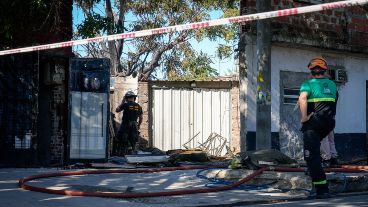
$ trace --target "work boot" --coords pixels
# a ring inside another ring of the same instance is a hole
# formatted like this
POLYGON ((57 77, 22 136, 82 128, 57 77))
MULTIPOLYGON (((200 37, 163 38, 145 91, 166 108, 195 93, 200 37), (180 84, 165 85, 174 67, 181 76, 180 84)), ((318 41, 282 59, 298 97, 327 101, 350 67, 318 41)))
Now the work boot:
POLYGON ((315 198, 318 199, 325 199, 332 198, 331 194, 329 193, 326 193, 322 194, 317 194, 315 198))
POLYGON ((337 164, 338 166, 338 161, 336 157, 334 157, 330 159, 330 165, 336 166, 337 164))
POLYGON ((328 184, 322 184, 320 185, 315 185, 316 193, 316 199, 322 199, 331 198, 331 196, 329 192, 328 184))

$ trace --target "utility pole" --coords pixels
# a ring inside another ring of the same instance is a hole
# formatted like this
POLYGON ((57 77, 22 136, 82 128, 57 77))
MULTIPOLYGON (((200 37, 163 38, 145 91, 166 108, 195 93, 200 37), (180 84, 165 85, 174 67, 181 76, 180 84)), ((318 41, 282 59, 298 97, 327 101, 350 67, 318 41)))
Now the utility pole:
POLYGON ((239 95, 239 99, 240 121, 240 150, 243 152, 247 151, 246 150, 246 140, 247 128, 246 124, 247 118, 247 91, 248 87, 247 69, 245 53, 245 31, 242 31, 241 26, 240 24, 240 35, 238 47, 239 57, 238 55, 239 67, 239 90, 240 88, 239 95))
MULTIPOLYGON (((240 150, 244 153, 247 149, 247 142, 246 138, 247 134, 247 130, 248 102, 247 104, 248 98, 248 77, 249 61, 247 58, 247 53, 253 51, 248 48, 253 47, 252 42, 248 41, 250 40, 252 34, 249 26, 244 25, 240 24, 239 27, 239 40, 238 47, 239 79, 239 94, 240 128, 240 150)), ((244 15, 248 13, 247 2, 249 0, 240 0, 240 15, 244 15)))
MULTIPOLYGON (((257 62, 258 74, 257 81, 258 85, 257 92, 257 102, 256 125, 256 149, 258 150, 271 148, 271 39, 272 35, 271 28, 271 22, 270 18, 265 20, 257 20, 257 62)), ((271 10, 271 0, 256 0, 256 6, 257 12, 263 12, 271 10)))

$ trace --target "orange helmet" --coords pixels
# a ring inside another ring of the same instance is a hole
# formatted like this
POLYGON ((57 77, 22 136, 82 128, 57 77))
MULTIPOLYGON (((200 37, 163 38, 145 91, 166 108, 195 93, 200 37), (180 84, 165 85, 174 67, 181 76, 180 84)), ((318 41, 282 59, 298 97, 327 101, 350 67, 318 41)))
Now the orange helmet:
POLYGON ((308 65, 308 68, 311 69, 316 68, 314 67, 319 67, 325 70, 329 69, 328 68, 327 66, 327 62, 324 58, 320 57, 315 57, 317 58, 313 58, 308 65))

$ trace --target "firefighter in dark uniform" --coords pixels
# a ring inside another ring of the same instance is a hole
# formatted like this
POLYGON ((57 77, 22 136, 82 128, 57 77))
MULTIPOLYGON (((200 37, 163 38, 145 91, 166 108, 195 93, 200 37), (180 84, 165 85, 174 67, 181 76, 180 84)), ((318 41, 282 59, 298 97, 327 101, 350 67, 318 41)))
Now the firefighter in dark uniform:
POLYGON ((320 142, 325 137, 334 129, 335 125, 336 104, 338 96, 336 84, 325 76, 327 69, 327 63, 325 59, 318 57, 311 60, 308 66, 313 77, 303 83, 300 89, 299 103, 300 107, 303 138, 304 144, 304 157, 314 186, 316 190, 316 198, 323 198, 330 197, 328 185, 324 171, 322 167, 320 152, 320 142))
POLYGON ((136 147, 138 140, 140 126, 143 120, 142 113, 143 115, 142 108, 139 104, 135 102, 137 96, 131 91, 127 91, 123 99, 121 104, 116 108, 116 112, 120 112, 123 111, 122 123, 121 124, 117 134, 117 141, 118 145, 117 149, 117 154, 121 155, 125 155, 129 153, 133 153, 136 151, 136 147))

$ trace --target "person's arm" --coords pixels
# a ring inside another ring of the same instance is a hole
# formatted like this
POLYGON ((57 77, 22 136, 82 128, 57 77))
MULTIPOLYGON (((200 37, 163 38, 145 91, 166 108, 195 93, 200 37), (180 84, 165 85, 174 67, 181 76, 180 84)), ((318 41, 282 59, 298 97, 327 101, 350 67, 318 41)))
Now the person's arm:
POLYGON ((140 114, 138 118, 138 130, 139 130, 141 125, 143 121, 143 114, 140 114))
POLYGON ((123 110, 123 106, 125 102, 125 96, 122 100, 122 103, 116 108, 116 112, 118 113, 122 111, 123 110))
POLYGON ((309 120, 309 119, 313 114, 312 112, 308 117, 307 110, 307 103, 308 105, 307 101, 308 93, 306 92, 301 92, 299 96, 299 99, 298 99, 301 115, 301 122, 303 123, 309 120))

